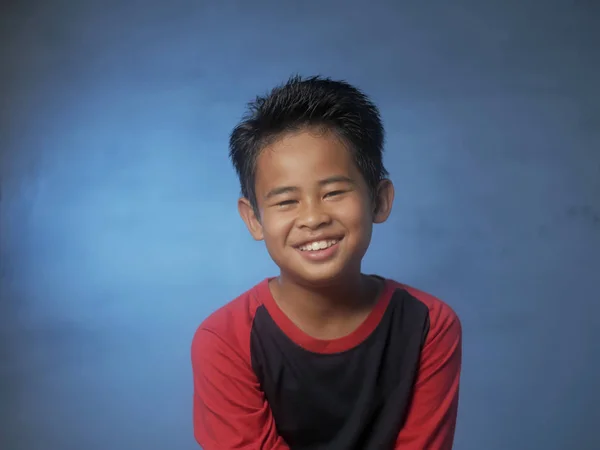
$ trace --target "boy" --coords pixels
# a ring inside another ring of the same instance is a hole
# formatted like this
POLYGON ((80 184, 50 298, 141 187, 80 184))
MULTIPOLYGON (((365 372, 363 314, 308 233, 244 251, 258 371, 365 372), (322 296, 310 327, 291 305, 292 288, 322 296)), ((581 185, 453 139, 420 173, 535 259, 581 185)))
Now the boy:
POLYGON ((318 77, 293 79, 250 104, 248 113, 230 136, 230 156, 240 179, 242 196, 238 203, 239 212, 254 240, 263 240, 270 255, 280 269, 280 276, 266 279, 208 317, 199 327, 192 342, 192 363, 194 378, 194 431, 197 442, 206 450, 285 450, 369 450, 373 449, 451 450, 457 413, 461 355, 461 325, 453 310, 435 297, 397 282, 361 272, 361 261, 369 246, 373 224, 385 222, 390 213, 395 193, 382 162, 384 132, 377 107, 359 90, 346 83, 318 77))

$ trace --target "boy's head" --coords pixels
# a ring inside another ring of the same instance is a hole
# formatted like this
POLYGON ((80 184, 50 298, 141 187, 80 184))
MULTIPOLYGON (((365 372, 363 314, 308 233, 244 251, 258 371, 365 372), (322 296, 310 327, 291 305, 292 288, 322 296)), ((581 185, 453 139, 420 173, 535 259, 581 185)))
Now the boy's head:
POLYGON ((370 243, 372 224, 385 221, 390 213, 395 192, 382 162, 384 131, 377 108, 362 92, 345 82, 316 77, 307 78, 293 77, 285 84, 274 89, 266 97, 259 97, 249 105, 249 109, 242 122, 234 128, 230 138, 230 155, 240 180, 243 195, 238 204, 240 213, 254 238, 265 242, 270 255, 285 275, 299 282, 321 285, 360 273, 360 263, 370 243), (311 247, 304 244, 317 241, 311 247))

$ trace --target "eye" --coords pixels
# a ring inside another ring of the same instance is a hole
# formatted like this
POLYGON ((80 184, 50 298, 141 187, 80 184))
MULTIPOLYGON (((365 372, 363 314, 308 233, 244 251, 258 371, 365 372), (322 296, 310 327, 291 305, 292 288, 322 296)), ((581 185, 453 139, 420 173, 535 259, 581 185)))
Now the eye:
POLYGON ((326 197, 335 196, 339 195, 344 193, 346 191, 337 190, 339 191, 334 191, 330 192, 325 195, 326 197))
POLYGON ((277 205, 275 206, 282 207, 288 206, 296 202, 295 200, 286 200, 281 202, 280 202, 276 204, 277 205))

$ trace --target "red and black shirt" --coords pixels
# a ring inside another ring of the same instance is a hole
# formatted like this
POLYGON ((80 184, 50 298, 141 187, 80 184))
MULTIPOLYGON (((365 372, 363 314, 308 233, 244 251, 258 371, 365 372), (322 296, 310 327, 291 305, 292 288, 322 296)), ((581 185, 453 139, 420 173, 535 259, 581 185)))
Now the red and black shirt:
POLYGON ((385 280, 385 287, 370 315, 353 333, 338 339, 318 340, 304 333, 279 309, 270 291, 268 278, 212 314, 198 328, 192 342, 192 363, 194 378, 194 433, 197 441, 206 450, 262 449, 321 450, 448 450, 452 448, 457 411, 461 360, 461 324, 450 307, 435 297, 391 280, 385 280))

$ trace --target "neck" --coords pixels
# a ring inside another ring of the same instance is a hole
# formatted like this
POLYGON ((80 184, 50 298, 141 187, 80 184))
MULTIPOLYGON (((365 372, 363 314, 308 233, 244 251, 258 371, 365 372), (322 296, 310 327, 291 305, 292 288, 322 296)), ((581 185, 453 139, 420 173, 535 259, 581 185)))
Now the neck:
POLYGON ((376 280, 359 272, 358 276, 348 277, 338 282, 323 286, 307 286, 289 279, 283 274, 272 282, 272 290, 276 301, 283 311, 297 322, 307 322, 317 327, 339 321, 341 322, 371 310, 377 295, 379 284, 376 280))

